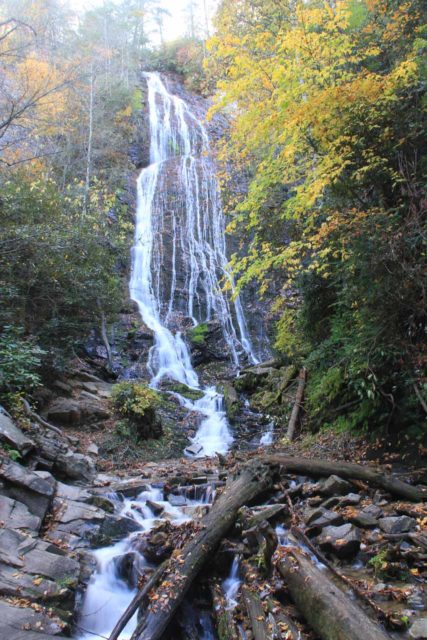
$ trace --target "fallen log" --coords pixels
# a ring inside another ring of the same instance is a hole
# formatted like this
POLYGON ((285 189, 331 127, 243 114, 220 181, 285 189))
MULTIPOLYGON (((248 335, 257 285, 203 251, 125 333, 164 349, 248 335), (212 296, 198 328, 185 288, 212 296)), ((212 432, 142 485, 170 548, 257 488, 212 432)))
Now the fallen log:
POLYGON ((201 522, 201 530, 181 549, 175 551, 170 559, 162 580, 157 589, 149 594, 149 603, 143 613, 135 631, 132 636, 132 640, 159 640, 172 620, 179 606, 192 583, 222 538, 233 524, 235 520, 240 507, 250 501, 273 485, 273 466, 253 462, 242 468, 240 475, 233 481, 228 484, 211 509, 201 522))
POLYGON ((385 611, 363 592, 354 582, 339 571, 311 541, 299 527, 292 526, 290 530, 294 537, 304 544, 316 557, 319 561, 327 567, 331 572, 335 576, 354 592, 357 597, 365 604, 370 607, 379 619, 390 624, 393 617, 393 612, 389 611, 385 611))
POLYGON ((306 370, 303 366, 299 374, 298 381, 298 385, 295 398, 295 402, 292 411, 290 419, 288 425, 287 434, 287 438, 291 441, 293 441, 301 407, 303 398, 306 380, 306 370))
POLYGON ((296 473, 316 477, 326 477, 333 474, 349 480, 360 480, 381 488, 393 495, 415 502, 427 500, 427 489, 414 486, 400 480, 389 474, 384 474, 370 467, 352 463, 337 461, 292 457, 279 454, 269 455, 261 456, 260 460, 265 462, 283 466, 287 472, 296 473))
POLYGON ((250 622, 254 640, 273 640, 273 634, 264 612, 260 597, 256 592, 251 590, 247 585, 243 585, 242 590, 242 597, 250 622))
POLYGON ((390 640, 390 636, 374 621, 348 596, 335 585, 328 570, 318 568, 297 548, 287 549, 278 557, 277 566, 293 600, 309 624, 322 640, 372 640, 390 640))

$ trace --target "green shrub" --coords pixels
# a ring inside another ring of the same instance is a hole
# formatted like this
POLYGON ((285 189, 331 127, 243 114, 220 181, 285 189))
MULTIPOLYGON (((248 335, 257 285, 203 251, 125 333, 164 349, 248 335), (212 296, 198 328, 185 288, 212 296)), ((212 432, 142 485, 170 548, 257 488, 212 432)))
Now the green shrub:
MULTIPOLYGON (((120 382, 113 387, 112 400, 115 408, 121 417, 127 421, 129 428, 129 436, 133 430, 137 439, 156 438, 161 436, 162 432, 162 426, 157 416, 156 411, 160 403, 160 398, 157 393, 144 384, 133 382, 120 382)), ((121 435, 128 435, 128 431, 121 421, 117 426, 121 435)))
POLYGON ((9 325, 4 327, 0 337, 0 394, 9 394, 22 391, 28 393, 40 384, 40 377, 38 371, 41 365, 42 357, 45 353, 42 349, 38 347, 34 340, 30 338, 25 338, 23 329, 19 327, 9 325))

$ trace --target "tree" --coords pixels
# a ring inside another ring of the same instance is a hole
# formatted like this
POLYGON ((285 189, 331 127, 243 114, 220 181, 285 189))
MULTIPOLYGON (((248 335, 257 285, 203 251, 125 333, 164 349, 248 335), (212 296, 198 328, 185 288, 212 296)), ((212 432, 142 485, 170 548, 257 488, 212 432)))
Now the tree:
POLYGON ((217 33, 210 42, 213 71, 219 79, 217 109, 232 104, 230 140, 224 144, 224 157, 244 166, 252 178, 248 195, 236 208, 230 228, 244 228, 251 238, 249 255, 233 260, 241 285, 255 277, 265 291, 271 278, 281 281, 281 294, 274 303, 283 315, 278 327, 278 348, 286 350, 291 343, 313 373, 307 394, 318 423, 337 420, 337 406, 348 405, 347 424, 357 426, 402 424, 421 419, 421 407, 413 388, 422 385, 425 366, 425 303, 426 297, 425 230, 425 85, 426 9, 422 3, 372 0, 343 0, 329 4, 324 2, 223 0, 217 19, 217 33))

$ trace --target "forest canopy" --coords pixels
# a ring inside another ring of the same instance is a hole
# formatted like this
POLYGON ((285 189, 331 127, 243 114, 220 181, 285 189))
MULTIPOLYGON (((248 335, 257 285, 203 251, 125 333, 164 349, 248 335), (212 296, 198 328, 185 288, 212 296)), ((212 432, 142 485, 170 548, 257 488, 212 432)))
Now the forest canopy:
POLYGON ((427 270, 426 259, 426 153, 427 7, 423 1, 345 0, 335 1, 223 0, 216 19, 216 32, 209 45, 208 69, 219 79, 215 111, 226 108, 231 119, 230 136, 222 145, 223 161, 237 165, 250 174, 249 194, 230 205, 235 214, 229 229, 248 234, 249 250, 233 259, 241 287, 254 278, 265 293, 274 288, 278 319, 276 348, 290 359, 305 363, 311 377, 306 405, 314 425, 333 424, 338 427, 367 429, 409 426, 418 437, 425 431, 427 270))

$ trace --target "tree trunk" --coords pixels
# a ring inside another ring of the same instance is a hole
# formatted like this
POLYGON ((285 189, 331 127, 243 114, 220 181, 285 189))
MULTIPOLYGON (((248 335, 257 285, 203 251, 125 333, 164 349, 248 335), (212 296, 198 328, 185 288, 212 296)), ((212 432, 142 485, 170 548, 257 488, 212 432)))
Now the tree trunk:
POLYGON ((278 561, 278 568, 283 577, 294 602, 310 625, 322 640, 378 640, 390 640, 390 636, 375 622, 348 596, 335 585, 327 569, 319 569, 298 549, 287 549, 278 561))
POLYGON ((423 488, 412 486, 388 474, 383 474, 376 470, 370 467, 346 462, 290 457, 278 454, 262 456, 260 460, 270 463, 281 465, 285 468, 286 472, 302 474, 315 477, 326 477, 333 474, 349 480, 361 480, 383 489, 391 494, 407 500, 418 502, 427 500, 427 490, 423 488))
POLYGON ((291 442, 295 436, 295 432, 298 421, 300 411, 302 404, 306 379, 306 369, 302 368, 299 374, 298 385, 296 393, 295 402, 292 411, 288 426, 287 433, 287 437, 291 442))
POLYGON ((222 494, 202 521, 201 530, 182 550, 176 550, 169 562, 168 568, 159 587, 151 597, 150 602, 132 636, 132 640, 159 640, 172 620, 187 591, 207 560, 212 554, 220 541, 233 524, 236 518, 239 508, 272 486, 273 482, 273 471, 270 465, 252 463, 243 468, 239 477, 226 486, 222 494))

